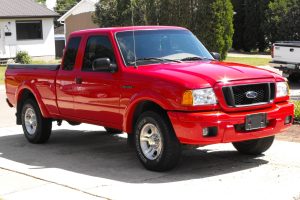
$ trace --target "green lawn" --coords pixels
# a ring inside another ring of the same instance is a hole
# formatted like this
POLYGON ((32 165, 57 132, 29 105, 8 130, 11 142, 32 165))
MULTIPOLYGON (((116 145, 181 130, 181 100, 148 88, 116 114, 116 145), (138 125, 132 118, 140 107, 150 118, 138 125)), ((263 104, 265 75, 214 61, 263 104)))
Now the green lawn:
POLYGON ((0 84, 4 84, 4 76, 6 68, 5 66, 1 66, 0 64, 0 84))
POLYGON ((224 61, 227 62, 232 62, 246 64, 254 66, 262 66, 269 65, 269 61, 272 59, 266 58, 255 58, 249 57, 251 58, 245 57, 226 57, 228 58, 224 61))

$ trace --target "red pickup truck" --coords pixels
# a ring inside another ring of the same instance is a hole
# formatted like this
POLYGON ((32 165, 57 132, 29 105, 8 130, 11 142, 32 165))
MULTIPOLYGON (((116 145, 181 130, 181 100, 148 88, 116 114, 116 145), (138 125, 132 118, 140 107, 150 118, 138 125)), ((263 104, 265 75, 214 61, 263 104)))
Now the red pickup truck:
POLYGON ((257 155, 267 150, 272 144, 275 134, 284 130, 292 124, 294 115, 294 105, 289 102, 289 90, 285 79, 274 73, 246 65, 218 61, 218 54, 208 52, 199 40, 187 29, 178 27, 146 26, 138 27, 104 28, 74 32, 70 35, 61 65, 8 65, 5 78, 8 105, 16 107, 17 124, 22 125, 27 140, 32 143, 45 143, 51 134, 52 122, 65 120, 72 124, 86 123, 104 126, 108 132, 128 132, 128 138, 134 142, 138 158, 148 170, 162 171, 173 168, 177 163, 180 157, 182 145, 195 145, 202 146, 211 144, 232 142, 235 148, 241 153, 257 155))

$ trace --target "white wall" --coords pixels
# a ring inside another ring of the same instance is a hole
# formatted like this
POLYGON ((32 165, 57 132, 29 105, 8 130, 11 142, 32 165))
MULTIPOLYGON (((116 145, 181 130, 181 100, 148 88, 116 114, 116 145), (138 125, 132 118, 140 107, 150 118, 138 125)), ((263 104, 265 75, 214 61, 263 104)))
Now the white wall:
POLYGON ((12 34, 13 35, 5 37, 5 54, 0 52, 0 58, 11 58, 15 57, 18 51, 27 51, 31 57, 55 57, 55 50, 54 29, 53 18, 35 18, 33 19, 19 19, 22 20, 42 20, 43 34, 43 39, 33 40, 17 40, 16 35, 16 19, 6 19, 0 20, 0 29, 3 28, 7 31, 7 27, 12 34))

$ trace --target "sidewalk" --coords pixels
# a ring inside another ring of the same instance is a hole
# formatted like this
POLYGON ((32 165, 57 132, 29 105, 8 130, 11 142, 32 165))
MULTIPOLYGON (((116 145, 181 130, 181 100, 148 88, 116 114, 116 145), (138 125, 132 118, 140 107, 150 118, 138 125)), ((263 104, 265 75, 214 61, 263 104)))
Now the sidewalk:
POLYGON ((34 200, 39 200, 41 199, 46 200, 63 199, 82 200, 80 199, 89 200, 96 200, 103 199, 93 195, 82 192, 76 189, 69 188, 69 187, 56 184, 43 180, 26 175, 16 172, 10 171, 0 168, 0 195, 1 193, 0 199, 3 200, 23 200, 27 199, 34 200))

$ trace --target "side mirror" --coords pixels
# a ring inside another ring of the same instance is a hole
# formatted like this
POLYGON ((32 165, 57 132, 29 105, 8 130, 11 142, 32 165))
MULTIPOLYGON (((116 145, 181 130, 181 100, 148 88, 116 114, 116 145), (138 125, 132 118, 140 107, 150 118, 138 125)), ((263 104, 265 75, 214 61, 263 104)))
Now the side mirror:
POLYGON ((98 58, 93 61, 92 67, 93 71, 111 72, 115 72, 117 69, 117 68, 116 64, 112 64, 109 58, 98 58))
POLYGON ((220 60, 221 57, 219 53, 213 52, 211 52, 212 57, 217 60, 220 60))

